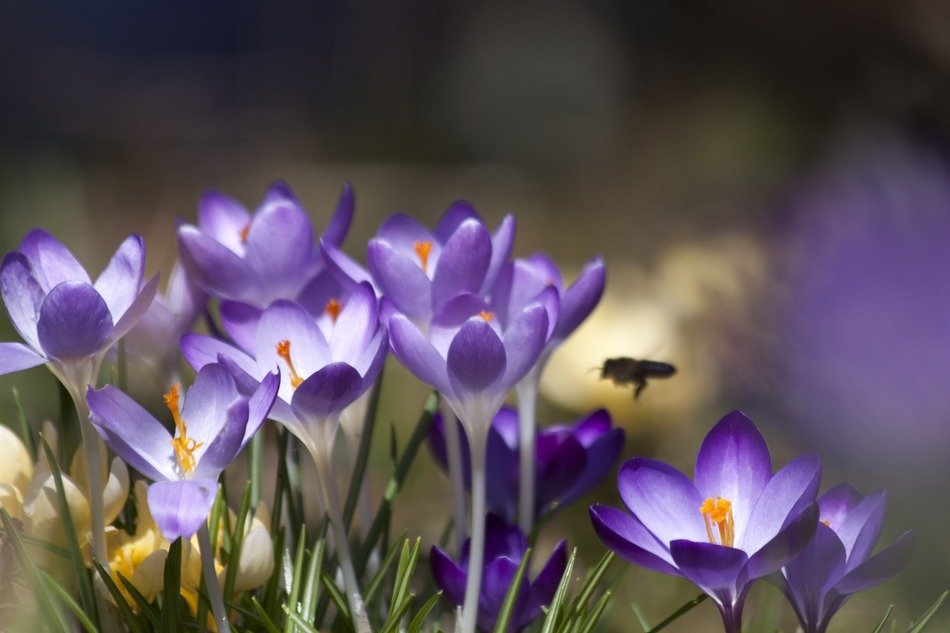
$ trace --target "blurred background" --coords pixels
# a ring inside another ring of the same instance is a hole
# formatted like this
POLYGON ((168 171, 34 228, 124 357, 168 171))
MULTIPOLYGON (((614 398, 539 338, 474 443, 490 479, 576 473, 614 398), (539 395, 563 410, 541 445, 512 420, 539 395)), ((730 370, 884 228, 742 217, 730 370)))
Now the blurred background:
MULTIPOLYGON (((178 218, 194 221, 196 200, 208 187, 221 190, 253 207, 275 177, 289 182, 321 228, 345 179, 356 187, 358 214, 345 247, 358 260, 379 223, 391 212, 406 211, 431 224, 456 197, 470 199, 493 227, 507 211, 519 217, 518 256, 545 249, 573 272, 595 253, 605 256, 609 272, 607 295, 593 317, 554 358, 544 377, 541 423, 564 422, 602 405, 629 431, 625 455, 655 455, 689 472, 702 435, 727 411, 741 407, 763 428, 779 464, 800 451, 817 451, 825 462, 825 488, 847 479, 863 491, 889 489, 888 539, 911 527, 919 534, 916 557, 900 577, 851 601, 831 630, 869 630, 891 601, 904 627, 950 584, 950 160, 950 5, 939 0, 674 3, 552 0, 529 2, 161 2, 39 0, 0 3, 0 245, 7 252, 36 224, 55 232, 95 271, 129 231, 145 234, 151 268, 167 274, 175 259, 174 227, 178 218), (670 361, 680 369, 674 380, 652 383, 638 402, 589 371, 608 357, 624 355, 670 361)), ((621 583, 611 616, 616 630, 630 630, 631 601, 657 622, 696 592, 686 583, 631 568, 621 583)), ((399 506, 398 523, 435 541, 449 513, 448 484, 422 454, 399 506)), ((9 388, 18 385, 34 424, 60 411, 54 380, 39 369, 0 379, 0 421, 12 425, 15 411, 9 388)), ((389 364, 381 423, 409 429, 426 394, 396 363, 389 364)), ((582 504, 564 512, 541 536, 546 545, 567 537, 588 565, 603 554, 582 504)), ((764 627, 794 629, 792 613, 774 589, 760 585, 746 611, 764 627)), ((704 603, 668 631, 719 631, 712 605, 704 603)), ((619 504, 613 480, 588 499, 619 504)), ((373 481, 377 494, 387 472, 382 441, 373 481)), ((161 390, 143 380, 141 397, 157 398, 161 390)), ((3 340, 15 337, 4 318, 3 340)))

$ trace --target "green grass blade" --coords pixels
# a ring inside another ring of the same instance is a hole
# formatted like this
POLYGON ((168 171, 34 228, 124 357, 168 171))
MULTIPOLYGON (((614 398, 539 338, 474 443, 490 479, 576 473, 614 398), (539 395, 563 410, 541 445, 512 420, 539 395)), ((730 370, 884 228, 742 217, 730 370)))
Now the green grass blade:
POLYGON ((331 601, 334 603, 338 610, 338 619, 346 625, 349 630, 353 631, 352 619, 350 614, 347 600, 344 594, 324 569, 321 574, 321 579, 326 589, 331 601))
POLYGON ((42 581, 45 585, 67 608, 73 615, 84 629, 89 633, 98 633, 98 628, 89 618, 87 614, 83 609, 55 579, 41 568, 39 574, 42 581))
POLYGON ((36 463, 38 455, 38 450, 35 439, 30 426, 18 389, 13 386, 12 394, 17 414, 21 437, 31 456, 31 460, 36 463))
POLYGON ((281 633, 279 629, 259 602, 256 597, 252 596, 251 601, 253 608, 257 615, 259 620, 263 626, 267 633, 281 633))
POLYGON ((119 574, 119 580, 133 599, 141 615, 142 613, 154 630, 159 630, 162 628, 161 619, 158 608, 152 605, 147 598, 145 598, 131 582, 123 576, 119 574))
POLYGON ((890 617, 894 607, 893 603, 887 609, 882 618, 872 631, 872 633, 881 633, 890 617))
POLYGON ((431 596, 416 613, 410 622, 408 627, 406 633, 421 633, 425 624, 427 618, 438 602, 442 595, 441 590, 431 596))
POLYGON ((162 622, 165 633, 178 633, 180 624, 179 619, 180 610, 181 570, 182 543, 180 537, 171 544, 164 566, 163 602, 161 611, 162 617, 162 622))
POLYGON ((326 546, 326 539, 319 539, 316 543, 308 564, 301 610, 302 617, 308 621, 313 621, 317 604, 317 598, 319 597, 320 575, 323 569, 323 562, 326 546))
POLYGON ((509 624, 527 567, 531 553, 531 549, 529 548, 525 551, 516 573, 507 591, 504 601, 497 617, 493 633, 507 633, 509 628, 509 624))
POLYGON ((642 609, 636 602, 631 605, 634 613, 643 632, 646 633, 651 630, 653 626, 642 609))
MULTIPOLYGON (((290 611, 295 615, 298 613, 299 606, 298 602, 300 596, 304 562, 306 535, 305 525, 301 525, 297 543, 297 552, 295 558, 293 569, 293 574, 287 604, 290 611)), ((294 629, 294 622, 292 618, 285 621, 284 633, 293 633, 294 629)))
POLYGON ((227 555, 227 565, 223 593, 225 602, 231 601, 244 539, 248 515, 250 510, 251 482, 246 482, 241 504, 231 536, 231 547, 227 555))
POLYGON ((393 588, 393 592, 391 602, 391 612, 394 612, 398 606, 402 604, 408 594, 411 581, 418 561, 421 539, 417 538, 414 544, 410 546, 409 540, 404 538, 393 588))
POLYGON ((414 596, 409 594, 391 611, 380 633, 394 633, 399 630, 399 625, 403 618, 410 609, 414 601, 414 596))
POLYGON ((294 625, 300 628, 307 633, 319 633, 313 626, 291 610, 287 605, 284 605, 283 609, 292 625, 294 625))
POLYGON ((78 540, 78 536, 68 503, 65 491, 61 469, 57 460, 45 438, 41 436, 40 440, 49 465, 54 482, 60 514, 62 520, 73 570, 76 576, 82 606, 85 612, 91 615, 98 626, 97 608, 94 591, 92 585, 78 540))
POLYGON ((647 632, 648 633, 656 633, 661 630, 698 605, 707 599, 707 594, 700 594, 686 603, 669 616, 647 632))
POLYGON ((553 633, 557 622, 559 618, 562 604, 563 604, 569 587, 577 553, 577 549, 573 548, 566 567, 551 603, 546 613, 542 629, 542 633, 553 633))
POLYGON ((355 461, 347 495, 343 510, 344 526, 349 531, 359 498, 360 492, 362 488, 368 464, 372 439, 374 433, 382 383, 382 372, 372 389, 363 426, 363 430, 355 461))
POLYGON ((950 592, 944 591, 932 605, 927 609, 923 615, 908 628, 908 633, 921 633, 930 621, 936 614, 947 599, 950 592))
POLYGON ((599 587, 602 579, 615 557, 613 552, 608 551, 595 567, 589 575, 578 596, 574 601, 573 613, 578 616, 587 609, 588 603, 595 590, 599 587))
POLYGON ((400 545, 396 544, 388 551, 367 587, 364 593, 364 600, 368 610, 371 603, 380 589, 388 571, 395 560, 396 556, 400 551, 400 545))
POLYGON ((138 616, 134 613, 119 589, 111 577, 102 565, 95 561, 93 563, 100 577, 113 599, 119 611, 124 623, 129 627, 131 633, 145 633, 138 616))
POLYGON ((612 597, 612 592, 607 590, 600 598, 597 602, 589 615, 588 615, 584 624, 579 633, 590 633, 601 620, 606 609, 609 605, 612 597))

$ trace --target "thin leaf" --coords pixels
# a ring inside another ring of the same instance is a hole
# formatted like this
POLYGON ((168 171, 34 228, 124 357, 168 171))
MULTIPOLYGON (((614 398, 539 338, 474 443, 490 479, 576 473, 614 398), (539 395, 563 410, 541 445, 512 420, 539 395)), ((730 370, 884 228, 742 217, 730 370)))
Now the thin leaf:
POLYGON ((401 548, 398 543, 389 550, 379 566, 367 587, 364 593, 364 600, 368 609, 377 592, 381 587, 387 573, 395 559, 401 548))
POLYGON ((280 633, 280 630, 272 620, 268 614, 264 609, 256 597, 252 596, 251 601, 254 610, 257 614, 260 621, 268 633, 280 633))
POLYGON ((399 625, 402 619, 411 607, 415 597, 409 593, 398 606, 391 611, 380 633, 393 633, 399 629, 399 625))
POLYGON ((554 596, 545 616, 542 633, 553 633, 559 616, 560 610, 565 598, 570 582, 575 562, 577 551, 574 547, 568 560, 567 565, 558 586, 554 596))
POLYGON ((876 626, 872 632, 873 633, 881 633, 883 630, 885 625, 889 619, 895 605, 891 604, 887 609, 885 613, 880 621, 876 626))
POLYGON ((261 498, 262 478, 262 467, 264 443, 264 433, 262 427, 251 439, 248 451, 248 467, 250 486, 250 506, 256 508, 261 498))
POLYGON ((177 633, 179 625, 181 578, 181 568, 182 546, 181 538, 177 538, 171 545, 164 563, 164 572, 162 622, 165 633, 177 633))
MULTIPOLYGON (((303 570, 305 550, 305 543, 306 535, 305 526, 301 524, 299 536, 297 542, 297 552, 295 558, 293 569, 293 577, 289 593, 288 602, 288 608, 296 615, 299 608, 299 600, 303 570)), ((293 633, 294 627, 294 623, 292 619, 286 621, 284 629, 285 633, 293 633)))
POLYGON ((308 621, 313 621, 315 613, 320 584, 319 580, 323 567, 323 562, 326 545, 326 539, 319 539, 316 543, 308 565, 301 610, 302 616, 308 621))
POLYGON ((123 586, 132 598, 141 614, 144 614, 146 618, 152 626, 153 629, 162 629, 161 618, 158 609, 151 604, 138 590, 130 581, 120 574, 118 577, 123 586))
POLYGON ((292 624, 297 626, 304 630, 307 633, 319 633, 313 626, 291 610, 287 605, 284 605, 283 609, 292 624))
POLYGON ((239 511, 231 537, 231 546, 227 556, 227 566, 223 594, 225 601, 231 601, 243 544, 247 523, 247 519, 250 509, 251 483, 247 481, 239 511))
POLYGON ((321 574, 321 579, 325 587, 330 598, 337 608, 339 613, 339 618, 347 625, 350 630, 353 630, 352 621, 346 597, 333 580, 325 570, 321 574))
POLYGON ((83 609, 55 579, 41 568, 39 571, 40 577, 44 583, 70 611, 88 633, 98 633, 98 628, 89 618, 87 614, 83 609))
POLYGON ((908 628, 908 633, 921 633, 930 621, 936 614, 947 599, 950 591, 945 591, 938 598, 925 612, 921 617, 908 628))
POLYGON ((651 630, 653 627, 652 625, 640 606, 636 603, 633 603, 631 606, 641 628, 645 633, 651 630))
POLYGON ((126 599, 121 592, 109 574, 101 564, 96 561, 92 561, 100 577, 113 599, 125 624, 129 627, 132 633, 145 633, 141 623, 141 618, 134 613, 128 604, 126 599))
POLYGON ((597 602, 586 620, 582 628, 580 633, 590 633, 600 621, 606 609, 610 603, 612 596, 612 592, 608 590, 601 597, 597 602))
POLYGON ((504 601, 497 617, 493 633, 506 633, 509 628, 509 624, 521 587, 522 582, 530 558, 531 550, 529 547, 525 552, 520 563, 516 573, 506 593, 504 601))
POLYGON ((421 633, 425 623, 426 619, 438 602, 442 595, 441 590, 431 596, 416 613, 410 622, 406 633, 421 633))
POLYGON ((600 582, 615 557, 614 552, 608 551, 595 567, 589 575, 580 593, 574 602, 574 612, 576 616, 580 615, 582 610, 586 610, 588 602, 596 588, 600 586, 600 582))
POLYGON ((646 633, 655 633, 661 630, 692 609, 707 599, 707 595, 704 593, 697 596, 683 605, 672 614, 657 625, 651 629, 646 633))
POLYGON ((391 610, 395 611, 397 606, 400 605, 408 594, 409 588, 419 555, 421 539, 417 538, 414 544, 411 547, 408 539, 404 539, 396 574, 391 602, 391 610))

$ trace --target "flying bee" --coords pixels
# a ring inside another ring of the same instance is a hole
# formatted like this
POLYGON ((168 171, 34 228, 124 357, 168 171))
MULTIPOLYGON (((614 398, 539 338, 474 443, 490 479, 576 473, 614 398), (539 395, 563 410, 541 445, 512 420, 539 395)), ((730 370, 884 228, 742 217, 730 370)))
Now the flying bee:
POLYGON ((676 368, 671 364, 663 362, 643 359, 636 359, 627 357, 605 359, 603 366, 599 369, 601 379, 611 379, 615 385, 620 386, 634 385, 633 397, 636 401, 643 390, 647 387, 648 379, 655 379, 668 378, 676 373, 676 368))

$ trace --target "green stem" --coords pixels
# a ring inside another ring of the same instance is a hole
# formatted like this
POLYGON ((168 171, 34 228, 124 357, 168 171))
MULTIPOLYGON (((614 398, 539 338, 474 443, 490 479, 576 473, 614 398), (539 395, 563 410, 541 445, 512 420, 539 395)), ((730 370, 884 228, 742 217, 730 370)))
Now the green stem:
POLYGON ((207 521, 201 523, 198 533, 199 545, 202 564, 202 571, 208 596, 217 627, 218 633, 230 633, 230 627, 226 608, 215 568, 214 553, 210 538, 207 521))

